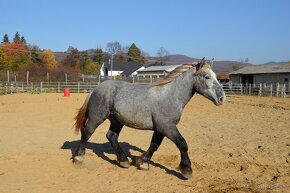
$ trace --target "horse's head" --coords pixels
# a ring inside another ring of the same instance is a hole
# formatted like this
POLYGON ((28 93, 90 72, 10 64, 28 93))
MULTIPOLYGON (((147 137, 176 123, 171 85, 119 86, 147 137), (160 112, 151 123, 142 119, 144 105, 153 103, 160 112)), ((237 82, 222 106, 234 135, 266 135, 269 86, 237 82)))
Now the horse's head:
POLYGON ((212 70, 213 61, 212 60, 209 64, 205 62, 205 58, 203 58, 196 66, 196 71, 194 74, 195 80, 196 78, 195 84, 195 88, 197 92, 212 101, 215 105, 219 105, 223 103, 225 101, 226 97, 223 89, 216 77, 216 75, 212 70))

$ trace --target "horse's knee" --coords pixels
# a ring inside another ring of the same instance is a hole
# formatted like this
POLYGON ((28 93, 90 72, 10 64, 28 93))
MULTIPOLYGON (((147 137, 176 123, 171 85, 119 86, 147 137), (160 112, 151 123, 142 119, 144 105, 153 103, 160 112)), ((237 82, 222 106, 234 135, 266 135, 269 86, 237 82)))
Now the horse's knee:
POLYGON ((110 141, 117 140, 118 136, 118 134, 110 130, 109 130, 106 135, 107 139, 110 141))

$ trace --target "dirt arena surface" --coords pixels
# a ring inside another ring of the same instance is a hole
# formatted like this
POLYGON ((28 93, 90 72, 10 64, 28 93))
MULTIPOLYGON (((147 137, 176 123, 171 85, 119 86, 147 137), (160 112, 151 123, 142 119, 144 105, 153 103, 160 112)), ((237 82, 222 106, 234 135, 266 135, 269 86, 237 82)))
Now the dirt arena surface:
POLYGON ((228 97, 224 105, 217 107, 207 100, 200 96, 194 96, 185 109, 178 127, 188 144, 189 148, 189 155, 192 162, 193 178, 184 181, 176 168, 180 161, 179 151, 173 143, 167 139, 164 140, 159 149, 153 156, 149 171, 139 171, 134 163, 137 156, 149 148, 152 131, 139 131, 125 127, 121 133, 119 139, 120 143, 132 162, 132 166, 127 169, 121 168, 116 165, 116 158, 105 136, 109 126, 108 120, 98 128, 90 140, 83 165, 76 165, 71 162, 72 151, 76 148, 80 135, 76 135, 72 129, 73 119, 77 109, 83 104, 87 94, 73 94, 69 97, 65 97, 61 94, 14 94, 0 97, 0 193, 6 193, 25 192, 30 193, 39 192, 43 193, 50 192, 137 192, 252 192, 290 192, 290 98, 255 97, 234 95, 228 97))

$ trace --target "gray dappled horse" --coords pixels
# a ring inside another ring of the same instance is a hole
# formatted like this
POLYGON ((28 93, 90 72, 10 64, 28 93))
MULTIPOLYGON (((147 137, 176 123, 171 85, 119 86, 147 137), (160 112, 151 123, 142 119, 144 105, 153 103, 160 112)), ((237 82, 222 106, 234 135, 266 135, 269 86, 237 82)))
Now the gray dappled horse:
POLYGON ((165 136, 175 143, 181 154, 181 161, 179 166, 182 174, 186 179, 190 178, 192 174, 191 163, 187 152, 188 148, 186 141, 179 132, 176 126, 180 120, 182 112, 185 106, 194 94, 198 93, 212 101, 215 105, 219 105, 224 102, 226 97, 222 87, 217 80, 215 73, 211 70, 212 63, 206 63, 204 57, 197 65, 191 64, 184 64, 178 67, 162 80, 150 85, 145 85, 133 84, 122 81, 115 81, 109 80, 104 82, 97 86, 87 98, 75 117, 76 121, 75 126, 76 132, 81 131, 81 139, 80 144, 73 158, 74 162, 82 162, 85 151, 85 145, 97 127, 107 119, 109 119, 111 123, 109 130, 106 135, 116 154, 118 162, 121 167, 128 168, 130 164, 126 156, 118 143, 118 136, 124 125, 137 129, 150 130, 154 131, 150 146, 146 152, 139 158, 139 165, 140 169, 149 169, 149 162, 154 152, 157 150, 165 136))

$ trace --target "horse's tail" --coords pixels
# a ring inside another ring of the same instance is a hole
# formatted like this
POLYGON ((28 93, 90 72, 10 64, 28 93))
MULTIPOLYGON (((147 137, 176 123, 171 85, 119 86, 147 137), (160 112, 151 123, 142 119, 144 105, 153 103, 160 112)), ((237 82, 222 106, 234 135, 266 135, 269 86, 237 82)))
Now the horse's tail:
POLYGON ((74 118, 75 122, 74 126, 75 128, 75 133, 78 134, 80 130, 83 130, 85 126, 87 119, 88 116, 87 107, 91 94, 89 94, 86 99, 84 103, 80 109, 79 109, 77 114, 74 118))

